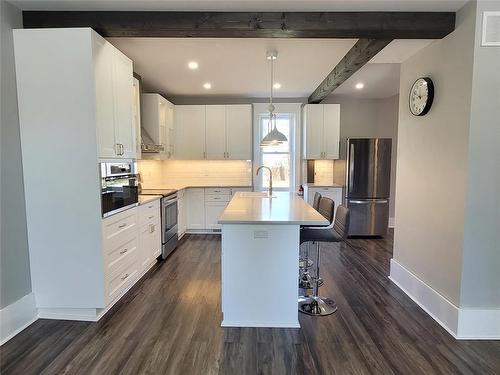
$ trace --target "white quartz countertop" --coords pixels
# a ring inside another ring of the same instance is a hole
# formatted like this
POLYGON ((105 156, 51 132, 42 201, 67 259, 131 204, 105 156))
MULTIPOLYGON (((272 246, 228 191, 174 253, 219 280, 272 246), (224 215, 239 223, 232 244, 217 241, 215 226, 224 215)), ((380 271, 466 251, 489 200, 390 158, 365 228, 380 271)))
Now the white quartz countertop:
POLYGON ((284 192, 273 192, 273 198, 252 196, 251 193, 237 192, 232 199, 224 211, 218 222, 221 224, 285 224, 308 225, 329 225, 328 221, 301 198, 294 193, 284 192))
POLYGON ((150 202, 156 200, 160 199, 163 197, 160 195, 139 195, 138 199, 139 205, 142 205, 150 202))

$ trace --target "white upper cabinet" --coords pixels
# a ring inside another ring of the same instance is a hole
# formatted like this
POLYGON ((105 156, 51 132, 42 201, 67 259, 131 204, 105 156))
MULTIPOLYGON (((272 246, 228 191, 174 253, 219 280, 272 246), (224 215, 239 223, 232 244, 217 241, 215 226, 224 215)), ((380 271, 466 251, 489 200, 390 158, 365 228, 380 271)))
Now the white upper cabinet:
POLYGON ((340 104, 323 104, 324 110, 324 159, 339 159, 340 132, 340 104))
POLYGON ((140 110, 141 96, 140 83, 138 79, 134 77, 133 80, 133 103, 132 107, 133 125, 135 129, 136 156, 139 160, 141 157, 141 108, 140 110))
POLYGON ((206 158, 214 160, 226 158, 226 105, 206 105, 206 158))
POLYGON ((143 104, 143 122, 142 126, 154 142, 163 146, 164 150, 160 154, 160 159, 169 159, 173 157, 174 151, 174 138, 173 140, 174 135, 173 131, 174 127, 174 105, 160 95, 155 93, 142 94, 143 104))
POLYGON ((245 160, 252 160, 252 105, 226 105, 226 159, 245 160))
POLYGON ((176 150, 175 159, 201 159, 222 160, 226 159, 241 160, 250 160, 252 156, 252 105, 180 105, 175 107, 175 146, 176 150))
POLYGON ((114 48, 114 72, 113 76, 115 119, 115 125, 117 129, 117 140, 121 148, 121 153, 120 157, 125 158, 136 158, 136 140, 135 129, 133 119, 133 68, 132 61, 118 50, 114 48))
POLYGON ((92 54, 94 66, 96 105, 96 120, 99 148, 99 158, 136 158, 136 138, 133 117, 133 74, 132 61, 96 33, 92 33, 92 54))
POLYGON ((197 160, 206 158, 205 143, 205 105, 177 105, 174 110, 175 136, 175 159, 186 159, 197 160))
POLYGON ((340 128, 340 104, 308 104, 303 107, 304 147, 304 159, 339 159, 340 128))

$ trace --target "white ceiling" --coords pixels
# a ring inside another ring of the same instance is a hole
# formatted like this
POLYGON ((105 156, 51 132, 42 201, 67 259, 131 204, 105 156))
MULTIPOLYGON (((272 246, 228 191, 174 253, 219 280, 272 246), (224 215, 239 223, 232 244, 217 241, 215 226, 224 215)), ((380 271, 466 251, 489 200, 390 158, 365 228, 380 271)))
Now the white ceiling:
MULTIPOLYGON (((269 96, 270 65, 265 56, 267 50, 276 49, 279 55, 275 65, 275 82, 281 83, 281 88, 275 91, 276 97, 287 98, 301 98, 308 97, 346 53, 356 43, 355 39, 194 39, 140 38, 108 38, 111 42, 134 61, 134 70, 142 76, 145 90, 151 92, 158 92, 172 98, 210 96, 252 98, 260 98, 269 96), (199 65, 198 71, 189 70, 186 64, 190 61, 196 61, 199 65), (212 90, 204 90, 203 85, 206 81, 212 84, 212 90)), ((368 63, 334 91, 334 95, 339 95, 357 98, 383 98, 397 94, 399 90, 399 64, 422 48, 429 44, 432 40, 394 40, 368 63), (356 82, 362 82, 366 85, 362 91, 354 88, 356 82)))
POLYGON ((215 39, 109 38, 110 42, 122 51, 134 61, 134 70, 142 76, 145 89, 149 91, 157 91, 168 96, 192 96, 209 95, 245 97, 265 97, 269 95, 270 85, 270 63, 266 58, 266 50, 276 49, 279 55, 275 63, 275 82, 281 83, 282 87, 276 91, 276 97, 308 97, 319 84, 355 43, 355 39, 215 39), (195 71, 188 69, 187 63, 193 60, 199 63, 199 69, 195 71), (205 90, 202 86, 206 81, 212 84, 212 90, 205 90))
POLYGON ((399 81, 400 64, 421 49, 430 44, 434 40, 394 40, 385 48, 381 51, 333 92, 332 96, 343 96, 351 98, 365 99, 372 98, 385 98, 390 97, 399 93, 399 81), (361 91, 355 88, 356 83, 363 83, 364 87, 361 91))
POLYGON ((364 66, 348 79, 331 94, 337 97, 342 96, 359 99, 378 98, 385 98, 390 97, 399 93, 400 75, 400 64, 396 63, 381 63, 373 64, 369 63, 364 66), (364 83, 364 88, 359 90, 354 87, 358 83, 364 83))
POLYGON ((10 2, 25 10, 132 10, 136 11, 145 10, 186 10, 193 11, 197 10, 242 11, 456 11, 464 5, 467 0, 308 0, 188 0, 10 0, 10 2))

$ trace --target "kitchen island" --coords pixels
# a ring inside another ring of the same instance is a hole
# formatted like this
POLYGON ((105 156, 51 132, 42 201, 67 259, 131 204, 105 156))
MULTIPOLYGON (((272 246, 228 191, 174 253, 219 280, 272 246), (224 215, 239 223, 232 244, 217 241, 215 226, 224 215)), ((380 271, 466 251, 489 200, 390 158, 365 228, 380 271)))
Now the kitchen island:
POLYGON ((329 224, 327 220, 296 194, 287 192, 275 192, 270 198, 267 193, 253 192, 237 192, 219 219, 222 229, 222 310, 223 314, 222 327, 299 327, 297 302, 298 294, 299 246, 300 225, 320 226, 329 224))

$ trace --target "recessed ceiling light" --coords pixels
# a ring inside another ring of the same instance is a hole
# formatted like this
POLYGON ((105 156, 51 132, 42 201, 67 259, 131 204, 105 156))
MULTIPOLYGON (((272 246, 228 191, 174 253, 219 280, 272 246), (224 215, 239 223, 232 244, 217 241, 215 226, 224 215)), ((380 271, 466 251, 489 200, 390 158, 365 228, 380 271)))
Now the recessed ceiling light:
POLYGON ((359 90, 359 89, 363 89, 364 88, 364 84, 360 82, 361 83, 357 83, 355 86, 355 88, 359 90))
POLYGON ((209 82, 205 83, 204 82, 203 87, 208 90, 209 88, 210 90, 212 86, 211 83, 207 83, 209 82))
POLYGON ((198 69, 198 63, 195 61, 190 61, 188 64, 188 68, 194 70, 198 69))
POLYGON ((274 83, 273 87, 276 89, 280 89, 281 88, 281 84, 279 83, 274 83))

